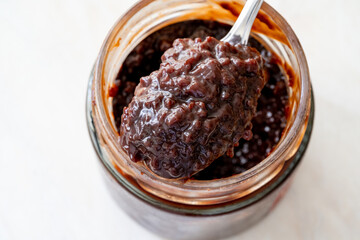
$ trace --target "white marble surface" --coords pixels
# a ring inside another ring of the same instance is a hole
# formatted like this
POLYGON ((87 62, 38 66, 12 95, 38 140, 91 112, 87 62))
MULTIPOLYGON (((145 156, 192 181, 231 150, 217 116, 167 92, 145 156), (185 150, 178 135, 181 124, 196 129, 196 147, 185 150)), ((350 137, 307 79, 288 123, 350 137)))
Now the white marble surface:
MULTIPOLYGON (((115 204, 106 191, 102 181, 87 132, 84 113, 85 93, 89 73, 103 40, 109 29, 122 12, 132 4, 132 0, 60 0, 56 1, 42 0, 0 0, 0 239, 154 239, 159 239, 139 226, 125 215, 115 204)), ((268 0, 287 19, 299 37, 308 58, 316 99, 316 111, 315 126, 311 143, 292 188, 274 212, 253 228, 231 239, 355 239, 360 237, 360 71, 359 63, 360 45, 360 2, 356 0, 337 1, 333 0, 268 0)))

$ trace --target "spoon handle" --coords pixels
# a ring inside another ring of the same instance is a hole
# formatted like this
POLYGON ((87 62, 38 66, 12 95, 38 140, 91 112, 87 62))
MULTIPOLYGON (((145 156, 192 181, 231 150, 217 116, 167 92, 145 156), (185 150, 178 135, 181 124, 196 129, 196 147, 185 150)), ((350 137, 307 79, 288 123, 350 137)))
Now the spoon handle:
POLYGON ((244 7, 235 23, 228 33, 221 41, 226 42, 233 44, 240 42, 241 45, 247 45, 247 44, 253 23, 263 2, 263 0, 247 0, 244 6, 244 7))

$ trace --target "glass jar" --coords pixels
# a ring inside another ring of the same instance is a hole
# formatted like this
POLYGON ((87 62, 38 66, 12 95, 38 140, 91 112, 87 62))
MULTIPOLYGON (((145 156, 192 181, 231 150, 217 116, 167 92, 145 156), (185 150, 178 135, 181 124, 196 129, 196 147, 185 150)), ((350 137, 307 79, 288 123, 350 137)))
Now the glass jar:
POLYGON ((168 25, 187 20, 214 20, 232 25, 243 6, 242 1, 222 0, 146 0, 137 3, 117 21, 105 40, 90 77, 87 98, 87 120, 90 136, 99 159, 111 193, 125 212, 146 228, 159 235, 173 239, 215 239, 229 236, 247 228, 265 216, 277 203, 287 190, 296 169, 307 147, 312 129, 314 110, 309 72, 305 56, 297 37, 285 20, 268 4, 264 3, 252 29, 252 35, 281 59, 285 72, 292 70, 292 77, 287 79, 290 115, 282 137, 274 150, 263 161, 247 171, 227 178, 203 181, 197 180, 184 181, 164 179, 154 174, 144 164, 132 162, 119 144, 119 135, 116 129, 112 112, 112 100, 107 91, 112 86, 122 64, 128 55, 140 41, 152 33, 168 25))

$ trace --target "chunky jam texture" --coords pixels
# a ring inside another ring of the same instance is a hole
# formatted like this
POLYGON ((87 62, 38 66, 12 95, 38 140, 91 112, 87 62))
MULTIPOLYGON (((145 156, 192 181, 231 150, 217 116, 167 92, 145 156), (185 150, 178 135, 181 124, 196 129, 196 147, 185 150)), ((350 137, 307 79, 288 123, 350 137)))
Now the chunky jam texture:
MULTIPOLYGON (((202 180, 208 180, 219 178, 228 177, 247 170, 257 164, 268 155, 279 140, 281 136, 282 131, 286 124, 286 120, 285 111, 288 99, 287 90, 285 82, 285 76, 278 65, 278 60, 254 39, 250 39, 249 45, 257 49, 261 54, 264 60, 264 64, 265 76, 268 81, 261 93, 258 103, 256 114, 252 121, 253 127, 253 138, 249 141, 241 139, 238 146, 234 147, 234 155, 231 151, 221 156, 210 165, 192 177, 195 179, 202 180)), ((136 85, 138 84, 141 77, 148 75, 153 71, 159 68, 161 61, 161 56, 171 45, 176 38, 187 37, 195 38, 198 37, 204 39, 208 36, 213 36, 219 39, 225 35, 230 28, 230 26, 211 21, 189 21, 169 26, 160 30, 143 40, 129 55, 120 71, 114 86, 109 92, 110 96, 113 96, 113 106, 116 125, 120 129, 123 108, 129 104, 134 94, 136 85)), ((172 167, 159 158, 153 167, 148 159, 149 167, 159 174, 168 177, 186 176, 185 169, 181 171, 172 167), (164 167, 168 167, 166 171, 163 171, 164 167)), ((151 99, 151 104, 156 104, 155 109, 167 108, 164 100, 166 96, 163 96, 161 102, 155 103, 159 100, 151 99)), ((184 104, 189 107, 191 101, 182 101, 180 95, 170 109, 176 106, 180 107, 184 104)), ((195 118, 195 110, 201 112, 201 106, 198 106, 194 103, 187 111, 193 115, 193 121, 195 118)), ((134 154, 133 157, 135 160, 144 158, 143 152, 138 153, 137 148, 132 150, 134 154)), ((192 122, 184 115, 179 116, 180 122, 185 121, 192 122)), ((195 139, 200 136, 193 131, 192 135, 195 139)), ((146 83, 141 89, 149 88, 151 84, 146 87, 146 83)), ((149 117, 148 113, 144 113, 143 118, 149 117)), ((189 99, 194 99, 197 97, 190 95, 189 99)), ((166 146, 168 151, 171 152, 171 147, 166 146)), ((206 108, 208 117, 210 108, 206 108)), ((195 170, 188 168, 188 173, 195 170)), ((182 137, 187 135, 182 131, 182 137)), ((181 150, 181 145, 176 147, 181 150)), ((234 146, 234 140, 230 145, 234 146)), ((131 145, 127 148, 131 151, 131 145)), ((165 117, 163 124, 166 124, 165 117)), ((141 104, 146 104, 145 100, 141 104)), ((149 104, 150 109, 154 109, 149 104)), ((201 118, 201 114, 196 116, 201 118)), ((166 117, 170 115, 166 113, 166 117)), ((250 75, 244 77, 251 77, 250 75)))
POLYGON ((247 140, 251 139, 251 120, 255 114, 258 98, 265 83, 263 75, 263 62, 261 56, 257 50, 253 48, 239 45, 233 46, 228 43, 221 42, 213 37, 208 37, 204 40, 185 38, 175 40, 173 46, 164 53, 159 70, 153 72, 148 76, 141 78, 139 84, 136 88, 134 96, 128 107, 124 108, 120 129, 120 142, 133 161, 143 160, 154 173, 166 178, 180 178, 189 177, 205 168, 216 159, 225 154, 232 157, 234 145, 238 145, 238 141, 242 138, 247 140))

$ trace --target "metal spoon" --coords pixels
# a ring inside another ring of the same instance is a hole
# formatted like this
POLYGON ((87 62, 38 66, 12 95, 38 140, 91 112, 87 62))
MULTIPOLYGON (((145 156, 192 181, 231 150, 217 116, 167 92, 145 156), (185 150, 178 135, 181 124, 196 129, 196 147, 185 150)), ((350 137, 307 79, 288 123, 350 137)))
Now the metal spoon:
POLYGON ((235 23, 228 33, 225 37, 220 40, 224 42, 228 42, 233 45, 234 45, 240 42, 241 45, 247 45, 251 30, 253 24, 260 8, 263 2, 263 0, 247 0, 240 14, 235 23))

